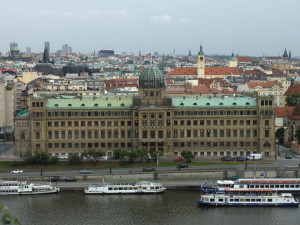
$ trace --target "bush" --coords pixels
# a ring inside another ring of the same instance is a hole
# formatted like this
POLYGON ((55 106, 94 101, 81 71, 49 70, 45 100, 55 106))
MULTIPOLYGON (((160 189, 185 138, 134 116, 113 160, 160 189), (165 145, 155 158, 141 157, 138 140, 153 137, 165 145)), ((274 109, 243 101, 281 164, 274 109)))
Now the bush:
POLYGON ((58 157, 54 156, 50 158, 49 164, 54 165, 56 165, 58 163, 59 159, 58 157))
POLYGON ((81 159, 80 158, 77 154, 73 153, 72 153, 68 155, 68 163, 72 165, 77 165, 81 163, 81 159))

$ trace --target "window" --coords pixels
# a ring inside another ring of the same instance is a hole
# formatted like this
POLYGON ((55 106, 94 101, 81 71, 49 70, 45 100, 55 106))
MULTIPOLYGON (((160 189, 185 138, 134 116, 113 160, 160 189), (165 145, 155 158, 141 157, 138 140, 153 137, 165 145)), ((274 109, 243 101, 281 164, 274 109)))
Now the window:
POLYGON ((58 139, 59 137, 59 132, 57 131, 55 131, 55 139, 58 139))
POLYGON ((270 124, 269 125, 269 120, 265 120, 265 126, 269 126, 270 124))
POLYGON ((270 131, 269 130, 265 130, 265 137, 269 137, 270 135, 270 131))
POLYGON ((40 132, 36 132, 36 139, 40 139, 40 132))
POLYGON ((65 139, 65 131, 61 131, 61 138, 64 139, 65 139))
POLYGON ((180 130, 180 137, 184 138, 184 130, 180 130))
POLYGON ((74 135, 75 139, 78 139, 79 138, 79 134, 78 131, 74 131, 74 135))
POLYGON ((81 131, 81 138, 84 139, 85 137, 85 131, 81 131))

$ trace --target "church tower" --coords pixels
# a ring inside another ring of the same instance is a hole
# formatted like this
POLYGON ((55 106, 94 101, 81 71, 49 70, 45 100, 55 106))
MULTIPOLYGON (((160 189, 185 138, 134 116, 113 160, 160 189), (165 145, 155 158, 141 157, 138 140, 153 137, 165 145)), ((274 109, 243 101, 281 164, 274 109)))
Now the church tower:
POLYGON ((205 57, 202 47, 202 45, 200 45, 200 51, 198 53, 197 69, 197 78, 205 78, 205 57))
POLYGON ((232 51, 232 55, 228 64, 229 67, 237 67, 237 60, 235 56, 234 58, 234 54, 232 51))
POLYGON ((192 58, 191 51, 189 48, 188 60, 191 61, 192 58))

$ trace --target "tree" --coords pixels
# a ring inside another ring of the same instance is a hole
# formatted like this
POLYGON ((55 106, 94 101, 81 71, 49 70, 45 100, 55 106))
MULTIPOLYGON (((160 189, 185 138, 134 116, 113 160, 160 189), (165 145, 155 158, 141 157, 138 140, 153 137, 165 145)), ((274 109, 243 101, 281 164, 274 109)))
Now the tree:
POLYGON ((284 128, 280 128, 276 130, 276 134, 275 134, 277 139, 279 140, 279 144, 281 144, 281 146, 284 142, 284 128))
POLYGON ((21 223, 17 220, 19 219, 14 218, 7 209, 8 208, 4 207, 0 202, 0 208, 1 220, 3 224, 11 224, 18 225, 21 223))
POLYGON ((153 161, 156 161, 157 159, 157 155, 159 157, 163 156, 163 152, 161 151, 156 151, 152 153, 151 156, 153 159, 153 161))
POLYGON ((127 155, 129 159, 129 163, 133 163, 134 161, 138 156, 137 152, 135 151, 130 151, 130 153, 129 151, 127 155))
POLYGON ((142 162, 143 160, 148 154, 148 152, 146 148, 138 148, 136 151, 137 155, 137 159, 138 157, 142 162))
POLYGON ((296 106, 297 103, 300 103, 300 94, 293 94, 291 95, 286 97, 285 102, 286 106, 296 106))
POLYGON ((38 164, 47 165, 49 162, 49 157, 47 153, 48 152, 42 151, 38 151, 36 150, 34 154, 29 150, 28 149, 24 155, 24 162, 27 164, 38 164))
POLYGON ((128 155, 128 151, 126 150, 120 149, 116 149, 114 152, 114 154, 115 158, 120 159, 123 161, 124 161, 126 156, 128 155))
POLYGON ((189 164, 191 162, 191 158, 192 159, 195 157, 193 153, 190 151, 183 150, 181 153, 181 155, 185 160, 186 158, 186 160, 189 164))

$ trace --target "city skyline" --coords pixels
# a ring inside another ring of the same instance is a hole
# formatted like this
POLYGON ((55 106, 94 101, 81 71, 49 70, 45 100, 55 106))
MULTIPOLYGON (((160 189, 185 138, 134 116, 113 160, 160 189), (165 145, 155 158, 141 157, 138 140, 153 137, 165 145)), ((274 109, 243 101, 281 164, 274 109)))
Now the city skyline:
POLYGON ((83 3, 68 1, 53 1, 47 3, 31 0, 25 2, 17 0, 3 3, 4 10, 1 17, 6 18, 2 29, 7 31, 0 44, 0 52, 9 52, 9 44, 14 41, 18 43, 20 51, 25 52, 27 47, 31 47, 32 52, 42 52, 44 48, 44 42, 48 40, 51 44, 51 53, 61 49, 66 43, 73 47, 73 52, 87 53, 107 48, 111 48, 120 53, 124 52, 138 54, 140 49, 143 54, 156 51, 160 53, 171 54, 175 48, 176 54, 186 55, 190 48, 193 55, 197 54, 201 43, 206 54, 223 54, 228 55, 232 52, 242 55, 261 56, 277 56, 282 55, 284 48, 291 50, 293 56, 300 56, 300 48, 297 44, 297 38, 300 32, 296 29, 298 20, 296 8, 300 3, 294 0, 288 0, 284 2, 267 0, 262 2, 257 0, 240 2, 236 0, 232 0, 224 2, 216 0, 208 2, 187 0, 185 4, 168 0, 161 3, 157 1, 146 2, 134 1, 100 1, 88 0, 83 3))

